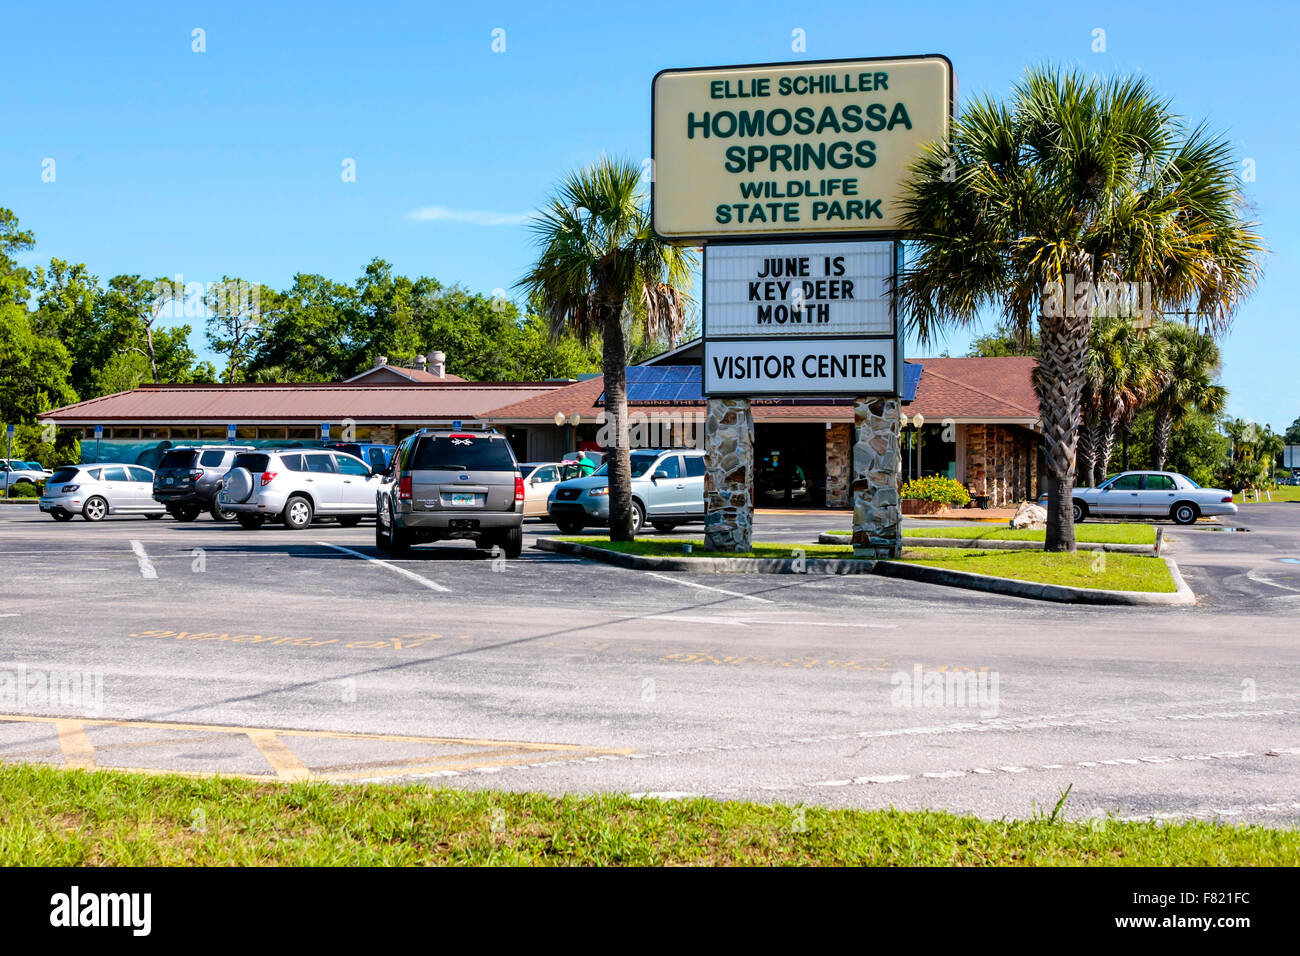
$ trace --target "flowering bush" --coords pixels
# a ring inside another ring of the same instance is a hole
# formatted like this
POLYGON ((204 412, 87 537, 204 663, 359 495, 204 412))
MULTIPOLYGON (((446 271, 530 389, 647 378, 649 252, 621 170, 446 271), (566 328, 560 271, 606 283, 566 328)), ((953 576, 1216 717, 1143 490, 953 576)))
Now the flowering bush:
POLYGON ((970 503, 970 495, 961 483, 945 477, 937 476, 933 477, 914 479, 903 486, 900 492, 900 498, 939 502, 951 506, 963 507, 970 503))

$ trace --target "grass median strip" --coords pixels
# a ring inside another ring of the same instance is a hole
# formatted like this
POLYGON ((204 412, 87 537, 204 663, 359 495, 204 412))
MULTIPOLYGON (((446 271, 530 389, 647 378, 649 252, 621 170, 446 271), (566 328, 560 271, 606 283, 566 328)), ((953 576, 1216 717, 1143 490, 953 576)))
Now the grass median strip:
POLYGON ((314 783, 268 784, 247 781, 62 770, 23 764, 0 769, 0 866, 155 865, 1132 865, 1157 866, 1300 865, 1300 832, 1209 823, 1069 822, 1056 817, 995 821, 936 812, 866 811, 725 802, 706 799, 658 800, 615 795, 554 797, 538 794, 372 785, 344 786, 314 783))
MULTIPOLYGON (((903 537, 945 538, 978 540, 987 539, 1045 542, 1045 530, 980 527, 976 526, 956 527, 904 528, 903 537)), ((1155 526, 1143 524, 1076 524, 1075 528, 1076 540, 1079 544, 1092 543, 1152 545, 1155 540, 1155 526)), ((830 530, 826 534, 849 536, 851 532, 840 530, 830 530)))
POLYGON ((908 563, 1026 581, 1080 588, 1163 593, 1174 593, 1177 587, 1164 561, 1152 556, 1083 551, 1072 553, 944 548, 904 548, 903 559, 908 563))

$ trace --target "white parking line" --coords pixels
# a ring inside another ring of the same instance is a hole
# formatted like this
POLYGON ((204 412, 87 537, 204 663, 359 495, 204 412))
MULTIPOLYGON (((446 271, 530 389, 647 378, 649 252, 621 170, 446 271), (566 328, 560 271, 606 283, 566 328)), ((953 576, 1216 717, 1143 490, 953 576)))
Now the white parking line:
POLYGON ((337 550, 358 557, 407 577, 435 591, 450 593, 449 589, 429 579, 408 570, 387 562, 348 548, 327 542, 318 541, 317 544, 337 550))
POLYGON ((645 572, 648 576, 683 585, 711 591, 762 603, 776 603, 771 600, 751 595, 709 586, 653 572, 645 572))
POLYGON ((131 549, 135 556, 142 576, 147 579, 157 579, 157 574, 155 568, 149 558, 141 541, 132 539, 130 542, 131 549))

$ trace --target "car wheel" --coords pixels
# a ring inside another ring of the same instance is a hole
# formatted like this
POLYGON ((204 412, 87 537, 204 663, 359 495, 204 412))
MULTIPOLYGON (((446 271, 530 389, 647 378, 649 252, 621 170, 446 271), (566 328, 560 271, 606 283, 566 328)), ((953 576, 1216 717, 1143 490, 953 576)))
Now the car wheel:
POLYGON ((220 522, 229 522, 235 520, 237 513, 229 511, 222 510, 219 505, 217 497, 214 497, 208 510, 213 520, 220 522))
MULTIPOLYGON (((409 534, 398 527, 394 511, 390 503, 386 513, 386 544, 380 545, 381 549, 393 556, 400 557, 409 555, 411 546, 409 534)), ((378 528, 377 528, 377 543, 381 540, 378 528)), ((377 520, 377 525, 381 523, 377 520)))
POLYGON ((300 496, 293 496, 287 502, 282 515, 282 522, 287 529, 294 530, 302 530, 310 526, 313 514, 313 509, 309 500, 300 496))
POLYGON ((108 512, 108 506, 105 499, 98 496, 94 496, 86 501, 82 510, 82 515, 85 520, 93 522, 97 522, 103 520, 108 512))
POLYGON ((148 513, 144 516, 150 520, 158 520, 163 517, 163 513, 148 513))
POLYGON ((657 531, 664 533, 668 533, 674 530, 677 526, 677 524, 673 522, 656 521, 651 523, 657 531))
POLYGON ((1178 502, 1171 508, 1171 517, 1174 522, 1181 525, 1191 525, 1195 523, 1199 516, 1199 509, 1193 502, 1178 502))
POLYGON ((516 559, 520 557, 522 549, 522 527, 515 527, 508 530, 502 537, 499 542, 506 557, 510 559, 516 559))
POLYGON ((261 528, 265 523, 267 519, 266 515, 254 514, 237 514, 236 519, 242 528, 249 530, 256 530, 261 528))
POLYGON ((644 506, 639 502, 633 499, 632 506, 632 534, 635 535, 639 534, 643 528, 646 520, 644 506))
POLYGON ((557 526, 561 533, 568 534, 574 534, 582 531, 585 526, 582 522, 565 519, 556 521, 557 526))
POLYGON ((1085 503, 1078 500, 1074 500, 1072 508, 1073 514, 1073 522, 1076 524, 1083 522, 1088 516, 1088 510, 1085 503))
POLYGON ((375 548, 381 552, 387 553, 391 546, 390 528, 388 512, 386 508, 382 508, 377 511, 375 526, 375 548))
POLYGON ((50 513, 52 518, 57 521, 64 522, 72 520, 74 516, 72 513, 64 511, 52 511, 50 513))
POLYGON ((177 521, 186 522, 194 521, 198 516, 200 510, 198 506, 189 505, 185 506, 177 506, 169 511, 177 521))

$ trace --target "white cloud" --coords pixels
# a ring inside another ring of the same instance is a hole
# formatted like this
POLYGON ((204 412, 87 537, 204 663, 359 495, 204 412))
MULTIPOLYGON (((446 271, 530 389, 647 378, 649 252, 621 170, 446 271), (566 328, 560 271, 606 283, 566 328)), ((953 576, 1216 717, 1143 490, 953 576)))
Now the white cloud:
POLYGON ((414 210, 406 214, 406 218, 418 221, 442 221, 461 222, 484 226, 511 226, 524 224, 533 217, 534 213, 502 213, 472 210, 460 210, 439 206, 426 206, 414 210))

